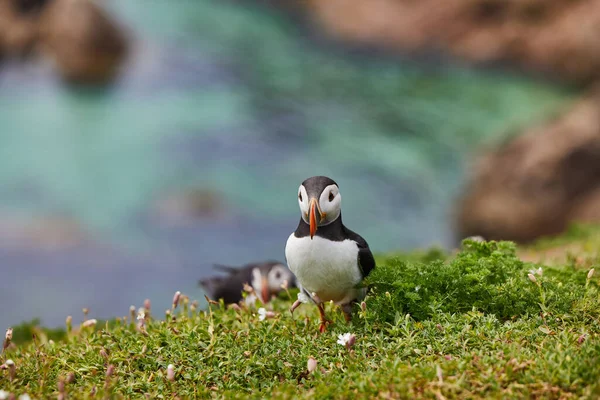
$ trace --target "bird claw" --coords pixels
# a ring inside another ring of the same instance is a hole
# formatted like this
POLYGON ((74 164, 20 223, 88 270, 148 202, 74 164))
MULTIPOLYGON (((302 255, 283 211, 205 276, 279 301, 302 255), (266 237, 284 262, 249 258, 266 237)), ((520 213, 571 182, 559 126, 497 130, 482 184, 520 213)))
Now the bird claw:
POLYGON ((321 323, 319 329, 320 333, 321 333, 325 332, 326 328, 326 324, 330 324, 334 323, 330 320, 326 318, 323 303, 319 303, 318 305, 318 309, 320 314, 320 319, 321 323))
POLYGON ((289 311, 293 314, 296 308, 298 308, 302 303, 302 301, 298 300, 296 300, 290 308, 289 311))
POLYGON ((324 333, 326 330, 326 325, 325 323, 321 323, 319 327, 319 331, 320 333, 324 333))
POLYGON ((324 320, 322 320, 320 325, 319 327, 319 331, 320 333, 324 333, 326 330, 327 324, 332 324, 333 322, 333 321, 326 319, 324 320))

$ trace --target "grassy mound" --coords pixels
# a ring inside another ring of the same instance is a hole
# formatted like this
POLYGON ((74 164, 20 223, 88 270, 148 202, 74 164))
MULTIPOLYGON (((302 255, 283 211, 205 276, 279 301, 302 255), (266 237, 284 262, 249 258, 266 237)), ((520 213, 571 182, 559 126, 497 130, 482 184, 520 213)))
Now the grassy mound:
POLYGON ((334 321, 325 334, 317 334, 318 314, 314 306, 304 305, 292 317, 287 310, 294 292, 268 306, 270 313, 259 312, 256 308, 231 308, 218 303, 200 311, 184 296, 172 313, 163 317, 146 310, 128 319, 69 329, 63 339, 50 340, 43 329, 27 326, 36 336, 31 343, 7 347, 0 360, 6 368, 0 372, 0 389, 18 395, 28 393, 33 399, 61 396, 76 398, 250 398, 363 398, 379 396, 385 398, 531 398, 599 397, 600 393, 600 297, 597 274, 589 273, 598 257, 576 259, 551 267, 520 261, 512 243, 483 243, 468 241, 457 255, 445 254, 438 251, 379 257, 378 269, 368 279, 373 289, 366 300, 364 309, 357 307, 353 324, 347 325, 338 311, 328 304, 328 314, 334 321), (338 336, 348 332, 355 336, 347 344, 338 336))
POLYGON ((552 314, 569 313, 598 316, 600 311, 596 285, 585 285, 588 271, 569 268, 567 272, 550 269, 538 269, 520 260, 516 254, 516 246, 509 242, 485 242, 465 241, 461 252, 449 261, 439 260, 427 263, 408 262, 393 258, 382 264, 369 278, 369 283, 377 293, 371 300, 376 311, 370 321, 393 321, 407 313, 417 320, 431 318, 440 313, 462 313, 474 310, 494 315, 501 320, 513 319, 543 312, 552 314))

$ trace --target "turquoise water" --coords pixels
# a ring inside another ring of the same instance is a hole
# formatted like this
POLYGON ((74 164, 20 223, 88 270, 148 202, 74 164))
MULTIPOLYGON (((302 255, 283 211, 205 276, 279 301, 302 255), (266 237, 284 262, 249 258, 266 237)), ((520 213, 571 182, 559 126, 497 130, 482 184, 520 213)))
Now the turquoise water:
POLYGON ((87 305, 95 317, 103 318, 126 313, 130 304, 140 304, 147 296, 164 307, 176 289, 201 297, 196 280, 210 272, 211 262, 238 264, 267 258, 283 258, 283 244, 298 222, 296 191, 300 181, 314 174, 330 175, 341 185, 345 223, 365 237, 376 251, 451 243, 450 207, 463 182, 469 157, 481 144, 499 139, 547 115, 571 97, 567 92, 554 86, 499 72, 477 71, 436 61, 425 64, 388 56, 376 56, 335 45, 314 34, 307 38, 305 31, 274 11, 215 1, 171 2, 133 0, 109 2, 109 6, 136 39, 133 54, 121 79, 108 90, 69 88, 56 81, 46 68, 9 65, 0 71, 0 212, 20 222, 52 215, 66 216, 77 221, 87 235, 87 243, 72 249, 50 251, 0 246, 2 281, 0 302, 15 306, 0 310, 0 326, 39 316, 48 324, 59 324, 67 314, 80 315, 80 309, 87 305), (180 225, 167 224, 155 215, 156 201, 185 188, 197 188, 214 193, 222 200, 221 214, 180 225))

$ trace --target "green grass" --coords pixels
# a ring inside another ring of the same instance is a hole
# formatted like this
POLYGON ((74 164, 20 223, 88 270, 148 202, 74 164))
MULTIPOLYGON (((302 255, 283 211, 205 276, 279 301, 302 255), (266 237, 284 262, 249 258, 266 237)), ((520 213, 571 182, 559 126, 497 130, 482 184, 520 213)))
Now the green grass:
POLYGON ((287 310, 291 303, 286 293, 271 304, 276 316, 260 321, 256 308, 231 309, 219 304, 198 311, 185 296, 171 315, 147 314, 143 331, 136 327, 135 318, 70 330, 62 339, 53 331, 54 341, 32 323, 20 335, 35 333, 35 341, 7 348, 0 360, 12 359, 17 367, 12 382, 8 370, 0 371, 0 389, 17 394, 27 393, 33 398, 58 397, 60 386, 70 398, 106 398, 212 398, 375 398, 598 398, 600 394, 600 295, 597 274, 588 279, 590 265, 570 262, 555 266, 543 266, 543 274, 535 273, 535 283, 527 275, 540 265, 522 262, 511 242, 465 242, 458 254, 446 254, 438 250, 378 257, 378 269, 368 278, 371 289, 364 312, 357 306, 353 323, 347 326, 339 312, 328 304, 328 314, 334 321, 325 334, 318 334, 318 313, 314 306, 302 305, 292 317, 287 310), (356 342, 350 349, 337 343, 338 335, 348 332, 355 334, 356 342), (317 360, 317 367, 311 374, 306 370, 309 356, 317 360), (172 363, 175 373, 172 380, 167 377, 167 366, 172 363), (109 366, 114 371, 107 378, 109 366))

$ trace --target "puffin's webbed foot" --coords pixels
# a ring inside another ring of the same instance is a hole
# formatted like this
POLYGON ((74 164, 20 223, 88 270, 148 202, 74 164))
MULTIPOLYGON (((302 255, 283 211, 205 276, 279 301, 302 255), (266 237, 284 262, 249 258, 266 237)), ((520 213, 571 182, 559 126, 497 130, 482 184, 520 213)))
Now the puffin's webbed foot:
POLYGON ((323 334, 326 330, 326 325, 332 323, 332 321, 326 318, 323 303, 319 303, 318 305, 318 309, 319 309, 321 323, 319 327, 319 332, 323 334))

